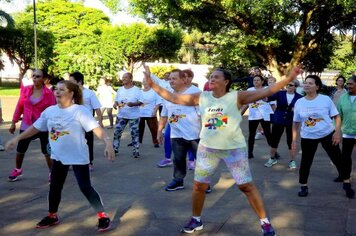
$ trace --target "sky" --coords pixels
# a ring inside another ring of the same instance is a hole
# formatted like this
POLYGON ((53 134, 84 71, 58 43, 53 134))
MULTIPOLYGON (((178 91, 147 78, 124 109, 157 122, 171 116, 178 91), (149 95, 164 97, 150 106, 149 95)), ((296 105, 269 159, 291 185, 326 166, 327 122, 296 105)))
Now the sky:
MULTIPOLYGON (((107 15, 109 16, 113 24, 127 24, 136 22, 144 20, 137 18, 130 15, 126 12, 120 12, 114 15, 113 15, 107 7, 98 0, 85 0, 84 3, 85 6, 95 8, 101 10, 107 15)), ((0 3, 0 9, 10 14, 17 12, 22 11, 26 8, 27 5, 32 4, 33 4, 33 0, 13 0, 9 3, 2 1, 0 3)), ((124 9, 128 5, 126 0, 121 0, 121 5, 124 9)))

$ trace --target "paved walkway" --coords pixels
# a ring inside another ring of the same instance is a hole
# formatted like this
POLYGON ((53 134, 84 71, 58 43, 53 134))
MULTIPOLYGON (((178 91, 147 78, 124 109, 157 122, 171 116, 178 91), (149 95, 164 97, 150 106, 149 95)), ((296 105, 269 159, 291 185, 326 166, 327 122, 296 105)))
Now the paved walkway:
MULTIPOLYGON (((179 229, 191 216, 191 194, 193 171, 189 171, 185 181, 185 189, 175 192, 167 192, 163 189, 171 179, 172 167, 159 169, 155 165, 163 155, 163 148, 153 148, 148 132, 140 149, 141 159, 131 158, 131 148, 126 146, 130 141, 127 131, 123 137, 120 155, 113 164, 103 157, 103 144, 97 140, 95 146, 95 169, 92 173, 92 183, 100 193, 106 208, 113 220, 113 230, 104 234, 109 235, 166 236, 180 235, 179 229)), ((282 156, 280 162, 271 168, 266 168, 262 165, 268 160, 268 150, 265 140, 257 140, 255 150, 255 157, 250 163, 255 182, 263 197, 270 218, 279 236, 333 236, 356 235, 356 199, 350 200, 345 197, 341 184, 332 181, 337 174, 323 150, 319 147, 311 172, 309 182, 310 194, 306 199, 296 196, 299 189, 297 171, 288 170, 288 151, 283 139, 279 152, 282 156)), ((22 235, 26 236, 43 235, 96 235, 95 226, 97 220, 94 212, 78 188, 72 172, 69 173, 63 192, 59 213, 61 224, 52 228, 39 230, 33 227, 47 213, 48 173, 44 159, 40 153, 38 141, 33 141, 23 164, 24 174, 21 180, 12 183, 7 181, 7 177, 14 166, 15 151, 0 152, 0 235, 22 235)), ((195 233, 196 235, 247 236, 261 235, 258 219, 250 208, 244 195, 237 189, 226 167, 222 163, 212 182, 213 192, 207 196, 203 213, 204 230, 195 233)), ((16 98, 3 98, 4 118, 10 120, 16 98)), ((12 136, 7 132, 9 123, 0 127, 1 136, 5 140, 12 136)), ((247 134, 247 124, 246 119, 242 125, 245 134, 247 134)), ((112 129, 108 132, 112 137, 112 129)))

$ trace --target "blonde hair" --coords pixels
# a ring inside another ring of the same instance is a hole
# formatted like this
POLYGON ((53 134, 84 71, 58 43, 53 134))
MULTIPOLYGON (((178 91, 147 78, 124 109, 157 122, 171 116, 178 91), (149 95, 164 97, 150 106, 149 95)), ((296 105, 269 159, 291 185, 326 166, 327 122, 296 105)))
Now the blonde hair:
POLYGON ((71 81, 67 80, 64 80, 57 83, 60 84, 60 83, 65 85, 67 89, 71 92, 73 92, 73 100, 75 104, 81 105, 83 104, 83 100, 82 91, 79 86, 79 85, 71 81))

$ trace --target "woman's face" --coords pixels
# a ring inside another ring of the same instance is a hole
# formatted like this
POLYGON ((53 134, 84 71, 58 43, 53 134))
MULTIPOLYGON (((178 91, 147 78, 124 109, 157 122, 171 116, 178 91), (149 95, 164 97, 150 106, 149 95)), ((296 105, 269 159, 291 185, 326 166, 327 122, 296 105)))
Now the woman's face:
POLYGON ((215 71, 210 75, 209 82, 209 86, 211 90, 224 88, 225 89, 229 81, 225 79, 224 75, 222 71, 215 71))
POLYGON ((317 91, 319 88, 319 86, 317 86, 314 79, 312 78, 307 78, 304 83, 304 92, 307 93, 312 93, 317 92, 317 91))
POLYGON ((254 77, 253 81, 254 87, 262 87, 263 83, 262 79, 259 77, 254 77))
POLYGON ((336 84, 338 87, 343 87, 344 85, 344 80, 342 78, 338 78, 340 79, 337 79, 336 84))
POLYGON ((296 89, 296 87, 294 83, 293 82, 289 82, 286 87, 287 92, 290 93, 294 93, 296 89))
POLYGON ((73 99, 73 92, 68 90, 68 89, 64 83, 58 83, 56 87, 55 94, 56 99, 57 103, 62 104, 66 103, 64 102, 72 101, 73 99))
POLYGON ((39 70, 35 70, 33 73, 32 78, 33 82, 36 87, 38 86, 42 86, 44 83, 43 72, 39 70))

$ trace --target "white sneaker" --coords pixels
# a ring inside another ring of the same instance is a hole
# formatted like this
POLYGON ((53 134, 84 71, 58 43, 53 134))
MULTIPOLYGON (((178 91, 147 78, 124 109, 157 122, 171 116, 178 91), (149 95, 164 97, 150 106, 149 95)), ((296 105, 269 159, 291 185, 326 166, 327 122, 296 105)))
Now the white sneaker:
POLYGON ((257 132, 255 136, 255 140, 259 140, 263 138, 263 134, 259 132, 257 132))
POLYGON ((296 169, 297 167, 296 161, 292 160, 289 162, 289 168, 292 169, 296 169))
POLYGON ((4 151, 5 149, 3 145, 0 145, 0 151, 4 151))

